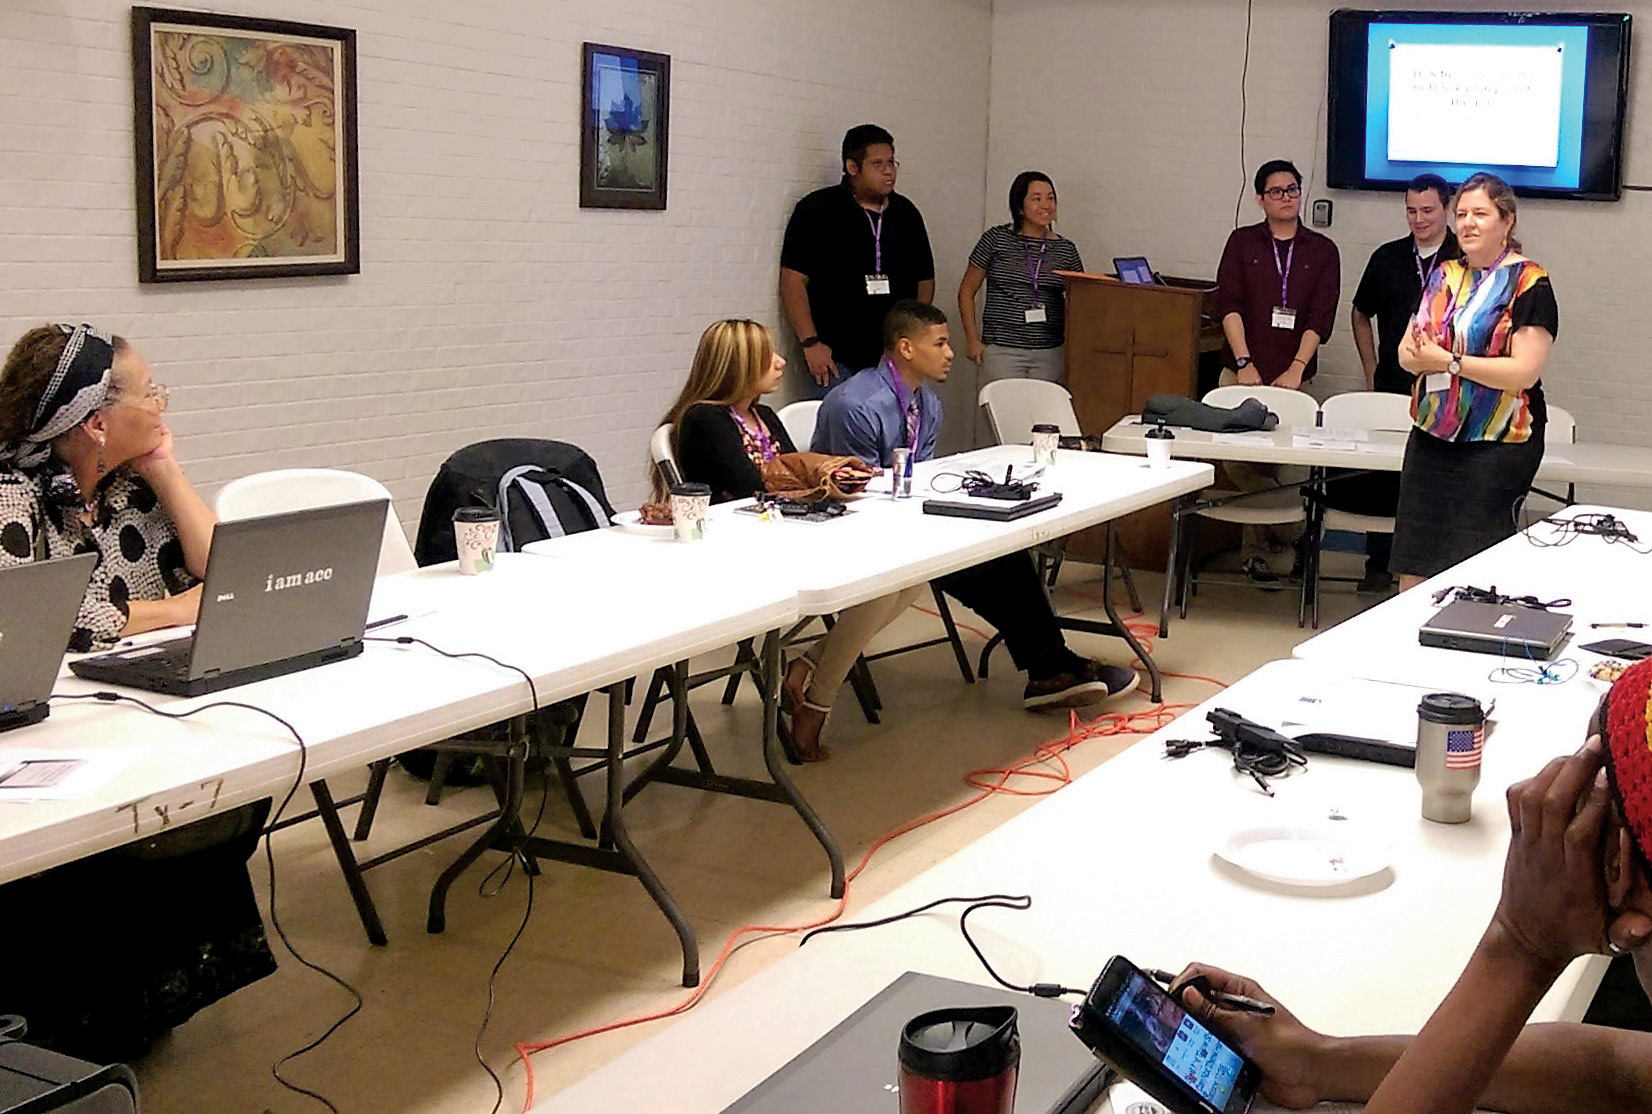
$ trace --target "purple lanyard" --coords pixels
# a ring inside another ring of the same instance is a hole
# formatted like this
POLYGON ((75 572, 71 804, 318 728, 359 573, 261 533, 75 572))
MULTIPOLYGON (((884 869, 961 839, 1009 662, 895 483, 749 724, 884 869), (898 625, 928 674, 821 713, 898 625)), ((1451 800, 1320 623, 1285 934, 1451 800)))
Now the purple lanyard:
POLYGON ((755 430, 735 407, 729 406, 729 412, 731 417, 751 441, 755 443, 760 459, 757 463, 762 463, 774 459, 778 454, 777 448, 760 417, 757 421, 755 430))
POLYGON ((887 199, 880 206, 876 220, 874 221, 871 212, 863 208, 874 236, 874 274, 883 275, 883 270, 881 260, 881 235, 887 204, 887 199))
POLYGON ((1023 239, 1023 246, 1024 262, 1029 272, 1031 288, 1031 306, 1035 309, 1040 307, 1039 292, 1039 281, 1048 244, 1048 236, 1041 240, 1036 256, 1028 249, 1023 239))
POLYGON ((891 361, 886 356, 880 363, 893 389, 903 417, 907 442, 906 447, 916 452, 918 448, 921 429, 921 410, 916 393, 908 391, 895 370, 891 361))
POLYGON ((1295 237, 1290 240, 1290 244, 1283 262, 1279 258, 1278 241, 1270 236, 1277 271, 1281 280, 1281 295, 1280 304, 1281 308, 1288 308, 1288 295, 1289 275, 1294 257, 1295 237))
MULTIPOLYGON (((1474 281, 1466 298, 1462 297, 1462 285, 1460 281, 1457 292, 1458 297, 1446 312, 1441 324, 1442 333, 1452 329, 1456 316, 1476 299, 1482 285, 1497 273, 1510 250, 1506 248, 1480 278, 1474 281)), ((1472 270, 1465 261, 1464 270, 1466 279, 1472 270)))

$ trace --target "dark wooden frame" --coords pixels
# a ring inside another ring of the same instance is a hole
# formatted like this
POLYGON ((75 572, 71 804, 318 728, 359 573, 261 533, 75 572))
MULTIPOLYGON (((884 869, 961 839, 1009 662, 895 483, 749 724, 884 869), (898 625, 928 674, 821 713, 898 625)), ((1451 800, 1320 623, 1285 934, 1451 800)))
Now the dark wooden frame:
POLYGON ((131 29, 134 88, 134 127, 138 260, 139 280, 146 283, 350 274, 360 273, 360 226, 356 40, 355 30, 302 23, 172 9, 133 7, 131 29), (339 144, 342 167, 342 203, 337 205, 345 258, 277 263, 226 260, 222 265, 163 269, 157 257, 157 232, 151 34, 153 24, 179 24, 208 31, 244 32, 277 38, 285 36, 326 39, 339 44, 341 79, 338 86, 339 144))
POLYGON ((580 208, 609 208, 643 210, 663 210, 667 208, 667 194, 669 139, 670 55, 586 42, 582 46, 580 136, 579 202, 580 208), (646 191, 614 190, 596 185, 596 147, 601 129, 595 118, 592 101, 595 57, 598 53, 616 55, 638 62, 640 67, 654 70, 658 75, 660 93, 656 125, 659 174, 656 187, 646 191))

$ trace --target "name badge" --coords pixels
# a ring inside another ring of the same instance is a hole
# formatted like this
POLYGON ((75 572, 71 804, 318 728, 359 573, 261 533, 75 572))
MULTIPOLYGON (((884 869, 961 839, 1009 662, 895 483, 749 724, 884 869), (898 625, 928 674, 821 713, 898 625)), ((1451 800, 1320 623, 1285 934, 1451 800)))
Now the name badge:
POLYGON ((1448 372, 1427 374, 1424 381, 1424 393, 1434 393, 1448 391, 1452 386, 1452 377, 1448 372))
POLYGON ((1272 311, 1271 325, 1275 328, 1289 330, 1294 330, 1296 326, 1297 314, 1295 310, 1287 307, 1275 307, 1272 311))
POLYGON ((872 274, 865 277, 867 295, 889 295, 891 291, 891 284, 888 276, 880 274, 872 274))
POLYGON ((1024 319, 1026 324, 1042 324, 1047 322, 1047 310, 1043 307, 1033 307, 1024 311, 1024 319))

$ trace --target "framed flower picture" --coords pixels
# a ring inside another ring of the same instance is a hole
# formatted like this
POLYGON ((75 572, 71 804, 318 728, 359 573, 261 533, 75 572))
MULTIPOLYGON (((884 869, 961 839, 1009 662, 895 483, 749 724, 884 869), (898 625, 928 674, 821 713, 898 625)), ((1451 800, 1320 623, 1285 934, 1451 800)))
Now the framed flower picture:
POLYGON ((137 215, 140 282, 359 273, 360 267, 355 31, 346 29, 190 11, 137 7, 132 10, 137 215))
POLYGON ((579 203, 582 208, 665 209, 667 205, 670 58, 666 55, 586 42, 583 46, 579 203))

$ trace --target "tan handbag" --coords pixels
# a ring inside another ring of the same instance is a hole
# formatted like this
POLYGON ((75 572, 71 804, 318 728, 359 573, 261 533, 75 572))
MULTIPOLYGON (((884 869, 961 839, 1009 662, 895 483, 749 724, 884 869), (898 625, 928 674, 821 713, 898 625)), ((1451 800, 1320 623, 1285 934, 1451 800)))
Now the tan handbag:
POLYGON ((783 453, 759 466, 766 492, 770 494, 797 502, 810 503, 823 500, 844 501, 864 490, 875 472, 857 457, 809 452, 783 453), (846 477, 837 473, 847 465, 859 466, 863 473, 846 477))

